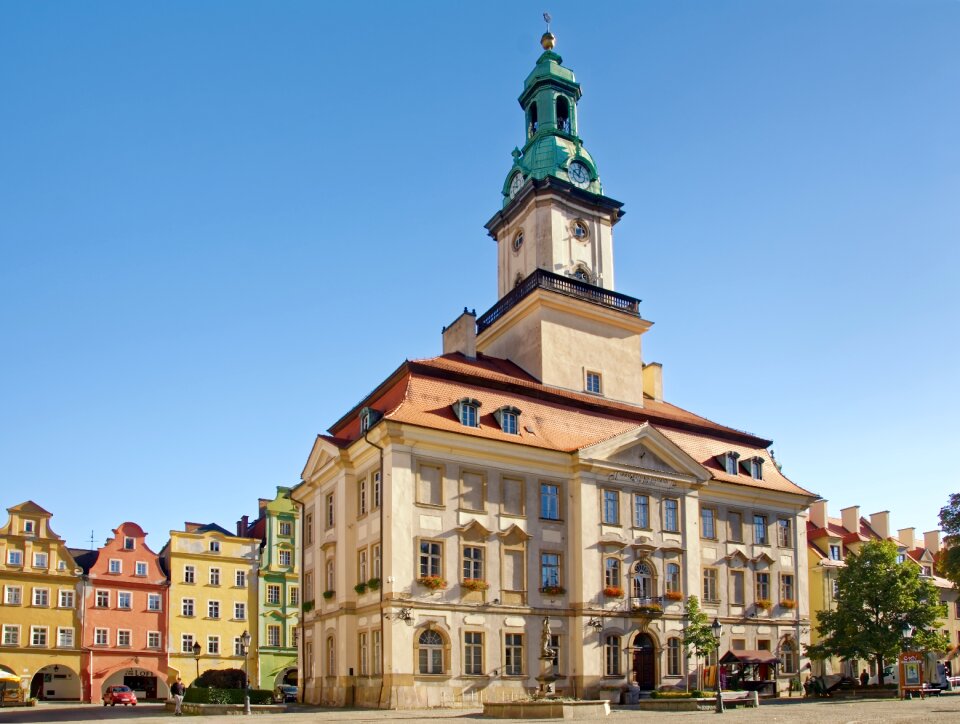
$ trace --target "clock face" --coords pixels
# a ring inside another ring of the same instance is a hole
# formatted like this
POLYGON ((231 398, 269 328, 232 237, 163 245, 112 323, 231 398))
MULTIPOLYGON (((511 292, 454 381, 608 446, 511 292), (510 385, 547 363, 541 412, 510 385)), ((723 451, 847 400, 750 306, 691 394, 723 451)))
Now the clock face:
POLYGON ((509 190, 510 198, 513 199, 523 184, 524 180, 523 174, 518 172, 514 174, 511 180, 509 190))
POLYGON ((572 162, 568 168, 568 177, 573 184, 580 188, 586 188, 590 182, 590 174, 588 168, 583 164, 579 162, 572 162))

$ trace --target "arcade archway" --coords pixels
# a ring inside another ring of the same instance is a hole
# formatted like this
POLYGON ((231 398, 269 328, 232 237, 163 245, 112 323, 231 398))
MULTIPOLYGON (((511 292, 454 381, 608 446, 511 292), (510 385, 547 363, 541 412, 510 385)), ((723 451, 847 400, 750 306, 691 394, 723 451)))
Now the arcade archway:
POLYGON ((39 700, 79 700, 81 696, 81 680, 78 673, 68 667, 57 664, 45 666, 38 670, 31 679, 30 688, 30 696, 39 700))

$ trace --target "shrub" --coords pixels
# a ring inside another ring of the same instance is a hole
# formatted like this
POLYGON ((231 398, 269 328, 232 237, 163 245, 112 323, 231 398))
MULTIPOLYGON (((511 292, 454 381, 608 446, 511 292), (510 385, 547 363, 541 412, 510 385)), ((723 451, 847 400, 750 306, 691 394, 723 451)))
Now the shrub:
POLYGON ((367 582, 367 586, 371 591, 375 591, 380 589, 381 585, 381 579, 377 577, 372 577, 367 582))
POLYGON ((200 677, 190 686, 198 688, 239 689, 243 688, 246 678, 242 670, 234 668, 228 669, 209 669, 203 672, 200 677))
POLYGON ((447 584, 446 580, 439 576, 426 576, 417 579, 417 582, 422 585, 431 590, 437 590, 446 588, 447 584))
POLYGON ((354 586, 354 590, 355 590, 357 594, 361 594, 361 595, 365 593, 367 589, 367 582, 360 582, 354 586))
POLYGON ((302 608, 304 613, 308 613, 315 609, 315 604, 313 600, 309 600, 303 602, 302 608))
MULTIPOLYGON (((209 704, 244 704, 245 698, 245 691, 241 688, 220 688, 216 687, 200 688, 192 686, 185 691, 184 701, 188 703, 209 704)), ((273 703, 273 692, 268 690, 248 689, 251 705, 273 703)))
POLYGON ((322 593, 324 599, 329 600, 333 598, 335 594, 335 590, 327 590, 322 593))

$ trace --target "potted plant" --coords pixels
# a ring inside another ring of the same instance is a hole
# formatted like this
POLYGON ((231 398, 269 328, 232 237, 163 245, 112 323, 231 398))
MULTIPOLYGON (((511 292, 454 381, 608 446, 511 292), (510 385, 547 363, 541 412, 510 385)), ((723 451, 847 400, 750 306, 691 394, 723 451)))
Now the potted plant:
POLYGON ((354 587, 355 593, 362 595, 367 591, 367 582, 358 582, 354 587))
POLYGON ((792 609, 796 608, 796 601, 792 599, 784 599, 779 601, 779 606, 784 609, 792 609))
POLYGON ((308 613, 315 609, 315 604, 313 600, 303 601, 302 608, 304 613, 308 613))
POLYGON ((332 590, 327 590, 322 593, 323 598, 327 600, 331 600, 334 596, 336 591, 332 590))
POLYGON ((667 590, 664 595, 664 598, 671 601, 683 601, 683 596, 682 592, 678 591, 671 590, 667 590))
POLYGON ((489 583, 483 579, 471 578, 466 578, 461 582, 461 586, 468 591, 485 591, 489 589, 489 583))
POLYGON ((563 586, 557 585, 546 585, 539 589, 541 593, 548 595, 560 595, 565 594, 566 590, 563 586))
POLYGON ((378 577, 371 577, 367 582, 367 586, 371 591, 375 591, 380 589, 381 585, 381 579, 378 577))
POLYGON ((429 589, 434 591, 447 588, 447 584, 446 580, 439 576, 424 576, 417 579, 417 582, 429 589))
POLYGON ((623 589, 618 586, 606 586, 603 590, 604 595, 609 598, 622 598, 624 594, 623 589))
POLYGON ((756 600, 755 604, 758 609, 767 610, 772 609, 772 601, 768 599, 761 598, 756 600))

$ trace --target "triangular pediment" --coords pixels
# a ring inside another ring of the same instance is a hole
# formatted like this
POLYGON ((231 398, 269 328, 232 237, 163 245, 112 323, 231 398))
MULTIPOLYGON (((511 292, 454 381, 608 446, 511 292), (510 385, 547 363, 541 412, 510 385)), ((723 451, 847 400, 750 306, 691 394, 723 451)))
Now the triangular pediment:
POLYGON ((497 533, 502 545, 519 545, 524 543, 533 537, 528 534, 515 524, 512 524, 510 527, 497 533))
POLYGON ((31 499, 20 504, 11 507, 7 509, 9 513, 16 513, 22 515, 42 517, 52 517, 51 513, 35 503, 31 499))
POLYGON ((710 472, 671 440, 649 423, 644 423, 638 427, 604 441, 579 449, 578 456, 580 461, 620 471, 629 470, 638 474, 647 473, 675 478, 685 478, 694 483, 706 483, 711 477, 710 472))
POLYGON ((301 478, 305 481, 309 480, 334 460, 340 459, 340 449, 328 440, 321 436, 317 436, 314 444, 304 468, 301 474, 301 478))

